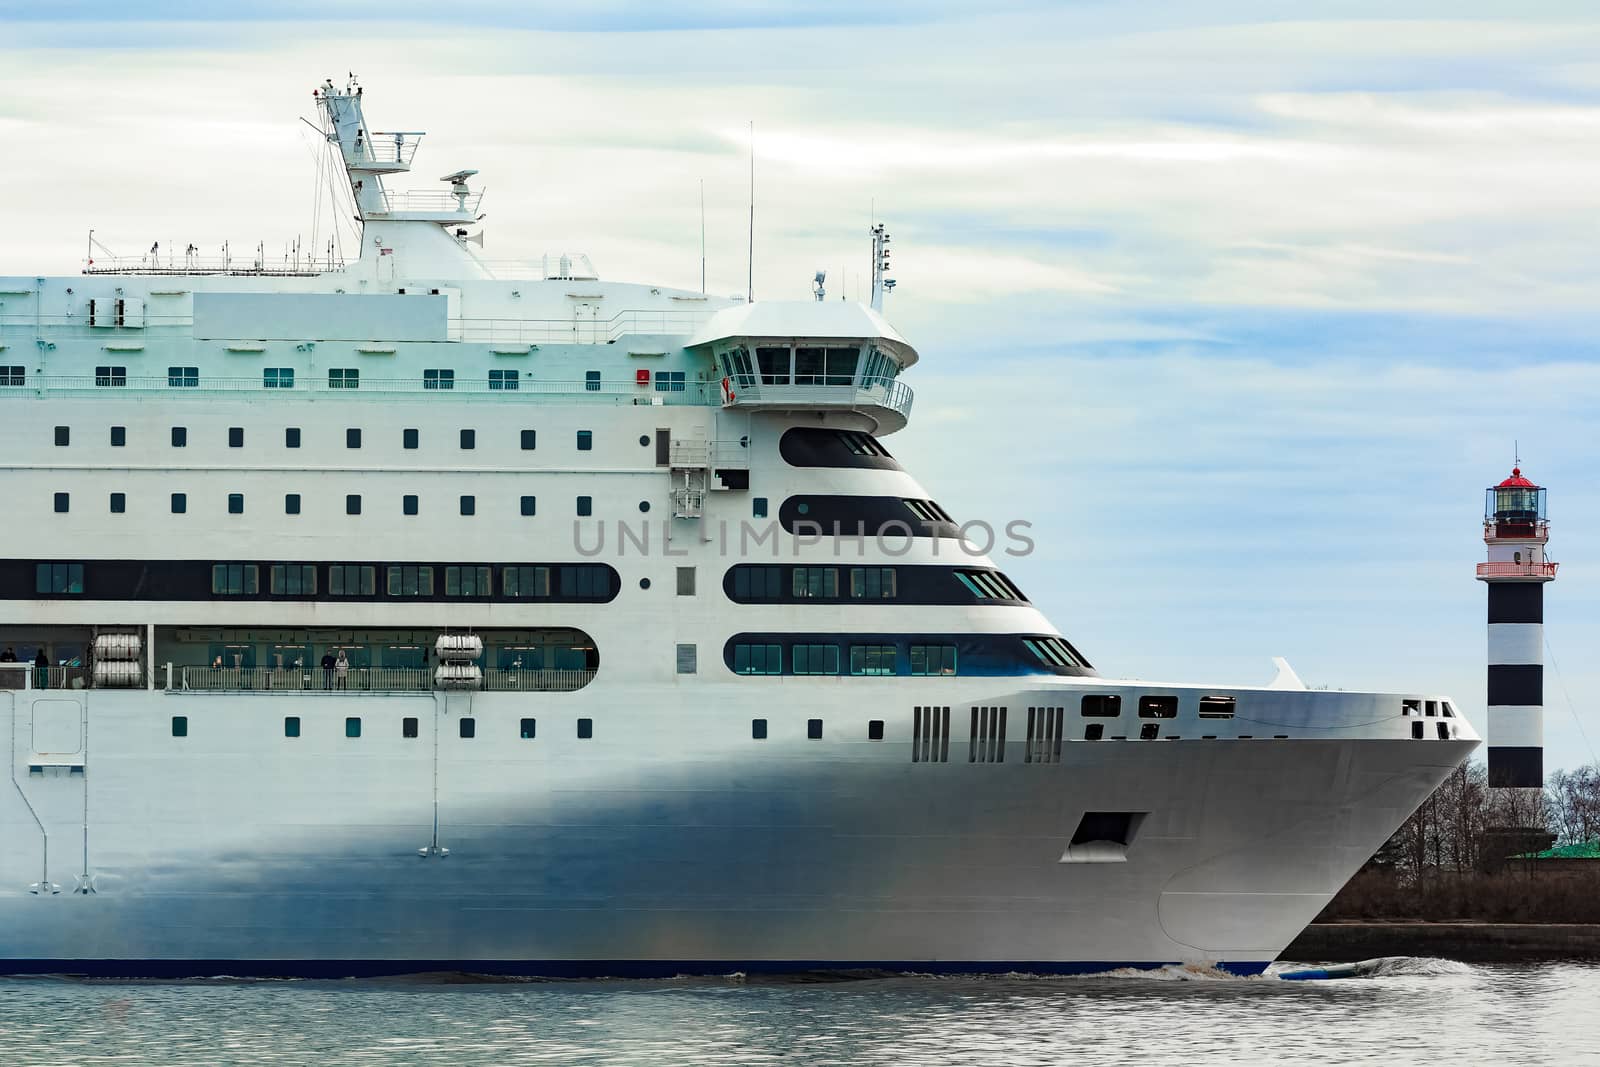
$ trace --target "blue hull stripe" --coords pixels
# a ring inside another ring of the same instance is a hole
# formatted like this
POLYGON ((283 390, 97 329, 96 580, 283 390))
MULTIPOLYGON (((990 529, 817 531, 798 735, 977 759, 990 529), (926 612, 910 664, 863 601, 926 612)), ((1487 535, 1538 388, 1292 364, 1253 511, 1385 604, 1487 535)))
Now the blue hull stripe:
MULTIPOLYGON (((542 960, 308 960, 0 959, 0 974, 65 975, 98 978, 158 978, 167 979, 213 977, 342 979, 447 973, 568 979, 599 978, 669 978, 679 976, 717 976, 735 973, 774 975, 832 974, 842 977, 874 977, 889 974, 1090 974, 1126 968, 1148 970, 1181 965, 1176 962, 1052 961, 868 961, 542 960)), ((1212 965, 1233 975, 1250 976, 1264 972, 1268 962, 1226 962, 1212 965)))

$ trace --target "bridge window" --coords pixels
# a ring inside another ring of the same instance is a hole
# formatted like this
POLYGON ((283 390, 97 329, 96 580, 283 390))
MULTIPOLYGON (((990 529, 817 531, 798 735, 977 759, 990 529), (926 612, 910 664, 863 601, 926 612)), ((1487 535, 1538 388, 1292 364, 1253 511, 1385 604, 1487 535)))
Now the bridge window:
POLYGON ((800 347, 795 350, 795 385, 851 385, 854 381, 860 349, 852 347, 800 347))
POLYGON ((791 380, 791 348, 785 347, 757 347, 756 354, 762 383, 766 385, 788 385, 791 380))

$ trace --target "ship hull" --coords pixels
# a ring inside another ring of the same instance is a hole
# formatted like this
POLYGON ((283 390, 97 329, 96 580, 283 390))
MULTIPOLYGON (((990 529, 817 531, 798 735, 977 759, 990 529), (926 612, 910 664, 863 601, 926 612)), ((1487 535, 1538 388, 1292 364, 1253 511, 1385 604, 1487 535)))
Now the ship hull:
POLYGON ((48 758, 32 744, 37 693, 11 693, 12 788, 0 808, 7 846, 0 868, 0 970, 118 975, 353 975, 445 970, 560 976, 848 970, 1066 973, 1201 962, 1251 974, 1270 962, 1477 742, 1359 737, 1079 741, 1034 751, 1019 735, 987 753, 969 740, 962 706, 944 760, 924 762, 905 694, 887 681, 882 703, 840 704, 804 685, 776 687, 757 705, 745 694, 673 709, 660 689, 618 694, 77 694, 85 723, 83 752, 48 758), (1073 856, 1072 838, 1086 812, 1136 813, 1137 830, 1118 855, 1073 856), (301 737, 284 737, 286 715, 302 719, 301 737), (421 721, 420 737, 401 736, 405 717, 421 721), (167 729, 174 714, 188 720, 183 738, 167 729), (883 741, 869 740, 871 720, 885 722, 883 741), (344 736, 351 717, 361 718, 361 738, 344 736), (808 722, 822 718, 823 738, 808 737, 808 722), (577 717, 591 720, 591 737, 578 737, 577 717), (474 737, 461 738, 461 718, 474 719, 474 737))

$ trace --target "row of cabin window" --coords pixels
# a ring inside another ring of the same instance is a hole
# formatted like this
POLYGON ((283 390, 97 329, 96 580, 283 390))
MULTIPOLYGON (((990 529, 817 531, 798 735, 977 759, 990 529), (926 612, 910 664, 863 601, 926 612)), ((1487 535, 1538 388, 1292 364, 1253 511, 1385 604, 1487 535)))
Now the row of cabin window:
MULTIPOLYGON (((302 721, 300 716, 285 716, 284 721, 284 737, 297 738, 302 737, 302 721)), ((415 717, 404 717, 401 724, 402 738, 417 739, 420 735, 420 720, 415 717)), ((476 721, 474 717, 463 717, 457 720, 459 738, 472 739, 476 737, 476 721)), ((348 738, 362 737, 362 718, 355 716, 345 717, 344 736, 348 738)), ((521 718, 519 724, 519 738, 526 740, 536 740, 536 718, 521 718)), ((187 737, 189 733, 188 716, 172 716, 171 721, 171 734, 175 737, 187 737)), ((575 721, 577 739, 592 739, 594 735, 592 718, 580 718, 575 721)), ((768 738, 768 721, 765 717, 751 720, 752 739, 761 740, 768 738)), ((823 738, 823 719, 807 719, 807 739, 818 740, 823 738)), ((868 740, 883 741, 883 720, 871 720, 868 725, 868 740)))
MULTIPOLYGON (((420 430, 413 428, 402 429, 402 446, 409 451, 420 448, 420 430)), ((575 442, 577 451, 589 451, 593 449, 593 432, 589 430, 578 430, 575 442)), ((476 446, 476 430, 465 428, 459 431, 459 447, 463 450, 473 450, 476 446)), ((170 441, 172 447, 187 447, 187 427, 171 426, 170 441)), ((285 448, 301 448, 301 428, 288 426, 285 430, 285 448)), ((537 442, 536 430, 523 428, 520 432, 520 449, 535 450, 537 442)), ((124 447, 126 443, 126 427, 113 425, 110 429, 110 443, 112 447, 124 447)), ((346 428, 346 448, 356 449, 362 447, 362 430, 358 428, 346 428)), ((69 426, 55 426, 54 431, 54 444, 63 447, 70 445, 71 431, 69 426)), ((228 446, 241 449, 244 445, 244 427, 229 427, 228 446)))
MULTIPOLYGON (((841 675, 841 647, 831 644, 795 644, 788 646, 792 673, 796 675, 841 675)), ((754 675, 779 675, 783 673, 784 646, 776 643, 738 644, 734 646, 734 673, 754 675)), ((897 648, 893 645, 850 645, 847 674, 858 676, 891 676, 897 674, 897 648)), ((909 650, 910 674, 914 676, 953 676, 958 673, 956 648, 952 645, 910 645, 909 650)))
MULTIPOLYGON (((487 372, 486 384, 490 391, 514 391, 520 389, 521 375, 517 369, 494 369, 487 372)), ((262 387, 268 389, 293 389, 295 385, 295 368, 273 367, 262 369, 262 387)), ((170 388, 199 388, 200 372, 197 366, 168 366, 167 383, 170 388)), ((453 390, 456 382, 455 370, 448 368, 423 369, 423 389, 428 390, 453 390)), ((360 389, 360 368, 329 368, 327 381, 329 389, 360 389)), ((652 377, 657 392, 683 392, 686 387, 686 371, 658 371, 652 377)), ((95 384, 99 387, 126 387, 127 367, 106 365, 96 367, 95 384)), ((0 386, 23 386, 26 382, 26 368, 22 366, 0 366, 0 386)), ((601 371, 587 371, 585 375, 585 390, 600 391, 602 387, 601 371)))
MULTIPOLYGON (((571 597, 605 597, 610 591, 610 572, 602 566, 575 564, 554 567, 513 565, 500 567, 501 594, 509 598, 539 598, 552 596, 552 569, 559 595, 571 597)), ((386 595, 396 597, 433 597, 435 590, 435 570, 443 570, 443 594, 448 597, 489 597, 494 595, 493 569, 490 565, 461 565, 436 568, 431 565, 388 565, 383 568, 386 595)), ((329 596, 375 596, 378 566, 363 564, 331 564, 327 566, 326 587, 329 596)), ((317 596, 319 566, 312 564, 273 564, 269 566, 269 591, 270 595, 317 596)), ((212 570, 213 595, 259 596, 259 564, 214 564, 212 570)), ((81 592, 81 566, 79 566, 78 589, 53 591, 81 592)))
MULTIPOLYGON (((1081 716, 1113 718, 1121 716, 1122 698, 1119 694, 1086 694, 1080 699, 1081 716)), ((1175 695, 1144 695, 1139 697, 1137 708, 1139 718, 1170 719, 1177 716, 1179 698, 1175 695)), ((1202 718, 1232 718, 1236 707, 1236 698, 1228 696, 1206 696, 1200 698, 1198 715, 1202 718)))
MULTIPOLYGON (((413 494, 402 495, 402 515, 413 516, 420 514, 420 497, 413 494)), ((245 499, 243 493, 229 493, 227 497, 227 513, 232 514, 245 514, 245 499)), ((126 513, 127 495, 121 492, 109 493, 109 511, 114 514, 126 513)), ((170 493, 170 509, 173 514, 187 514, 187 494, 182 492, 170 493)), ((474 516, 476 512, 476 496, 462 494, 458 499, 459 513, 463 516, 474 516)), ((285 494, 284 501, 285 514, 296 515, 301 514, 302 494, 285 494)), ((523 494, 519 499, 519 514, 530 517, 536 515, 536 496, 523 494)), ((362 515, 363 497, 358 494, 346 494, 345 509, 348 515, 362 515)), ((56 513, 68 513, 70 509, 70 492, 55 492, 53 496, 53 508, 56 513)), ((583 517, 592 516, 592 496, 583 495, 576 498, 576 515, 583 517)), ((639 507, 642 512, 649 510, 649 502, 641 501, 639 507)))
MULTIPOLYGON (((789 596, 799 599, 833 599, 839 597, 840 567, 795 566, 789 568, 789 596)), ((740 599, 776 599, 782 597, 784 566, 742 566, 735 569, 733 580, 734 596, 740 599)), ((855 567, 847 569, 848 596, 853 599, 894 599, 897 595, 896 569, 891 567, 855 567)), ((955 570, 954 574, 957 580, 979 600, 1026 601, 1019 589, 1001 573, 981 570, 955 570)))

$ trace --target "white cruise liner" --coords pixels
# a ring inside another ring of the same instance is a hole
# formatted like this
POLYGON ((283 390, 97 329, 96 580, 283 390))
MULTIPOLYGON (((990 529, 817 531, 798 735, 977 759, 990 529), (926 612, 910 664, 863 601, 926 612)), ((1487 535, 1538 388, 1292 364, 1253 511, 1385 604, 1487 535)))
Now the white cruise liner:
POLYGON ((908 425, 915 350, 881 316, 881 301, 755 302, 600 280, 580 254, 510 270, 482 259, 472 170, 448 175, 446 192, 398 193, 420 136, 368 130, 359 87, 327 84, 316 99, 362 224, 360 254, 347 264, 153 252, 135 263, 95 256, 77 276, 0 278, 0 467, 7 519, 0 582, 0 709, 8 732, 11 780, 0 796, 0 971, 154 975, 388 973, 446 968, 545 975, 615 975, 837 968, 1058 972, 1203 961, 1246 973, 1264 968, 1478 740, 1441 696, 1308 691, 1287 671, 1268 689, 1105 679, 990 559, 964 550, 958 527, 881 440, 908 425))

